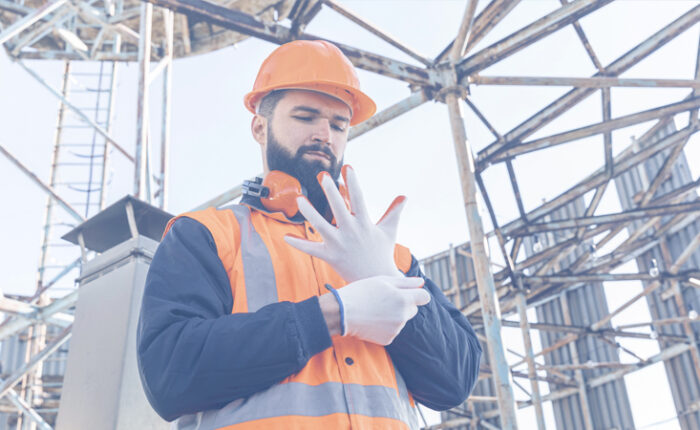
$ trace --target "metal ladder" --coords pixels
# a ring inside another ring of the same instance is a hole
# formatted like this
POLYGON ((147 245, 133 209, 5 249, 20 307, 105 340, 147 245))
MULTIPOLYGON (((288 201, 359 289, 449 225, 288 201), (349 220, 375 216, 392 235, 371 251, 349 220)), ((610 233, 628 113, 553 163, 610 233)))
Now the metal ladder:
MULTIPOLYGON (((109 170, 109 153, 105 154, 105 139, 60 102, 54 139, 54 147, 49 176, 49 185, 87 219, 103 208, 107 194, 106 189, 111 181, 109 170)), ((109 131, 111 127, 115 92, 116 64, 112 62, 80 62, 76 65, 66 61, 62 83, 62 95, 105 130, 109 131)), ((75 220, 65 215, 61 209, 55 210, 56 203, 49 197, 46 204, 41 251, 37 275, 38 291, 46 287, 69 265, 74 263, 80 255, 73 245, 63 242, 60 237, 75 226, 75 220)), ((60 289, 65 287, 56 286, 51 289, 60 289)))
MULTIPOLYGON (((76 210, 87 219, 104 208, 108 187, 111 182, 109 167, 111 148, 105 154, 105 138, 76 114, 59 103, 48 184, 76 210)), ((50 287, 52 292, 66 292, 75 288, 74 281, 80 270, 80 250, 73 245, 63 241, 61 237, 76 226, 76 220, 65 213, 52 198, 48 196, 44 214, 40 255, 37 271, 37 288, 34 298, 36 304, 43 306, 50 303, 45 290, 50 287)), ((75 106, 108 133, 112 127, 115 98, 117 64, 113 62, 92 62, 82 61, 74 63, 66 61, 64 65, 61 89, 61 93, 66 100, 75 106)), ((49 392, 44 392, 44 364, 40 365, 18 385, 18 393, 31 405, 41 406, 45 398, 50 399, 59 393, 67 356, 68 344, 53 354, 46 376, 50 382, 49 392)), ((44 348, 52 336, 45 325, 37 324, 27 329, 26 339, 25 362, 44 348)), ((35 429, 35 423, 18 415, 16 429, 35 429)), ((54 422, 55 410, 44 417, 48 422, 54 422)))

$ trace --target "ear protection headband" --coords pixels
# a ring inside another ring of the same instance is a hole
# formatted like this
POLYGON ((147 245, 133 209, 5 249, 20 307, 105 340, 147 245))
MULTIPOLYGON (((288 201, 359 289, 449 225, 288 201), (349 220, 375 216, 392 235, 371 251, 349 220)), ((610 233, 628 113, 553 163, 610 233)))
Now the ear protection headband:
MULTIPOLYGON (((261 202, 266 209, 272 212, 283 212, 287 218, 292 218, 298 213, 297 198, 302 196, 306 197, 307 193, 305 188, 301 185, 297 179, 290 175, 281 171, 273 170, 268 173, 264 178, 256 177, 254 181, 244 181, 242 187, 242 193, 256 197, 260 197, 261 202)), ((347 206, 350 207, 348 194, 345 185, 341 183, 339 186, 339 190, 345 201, 347 206)), ((321 172, 317 178, 320 182, 322 176, 321 172)))

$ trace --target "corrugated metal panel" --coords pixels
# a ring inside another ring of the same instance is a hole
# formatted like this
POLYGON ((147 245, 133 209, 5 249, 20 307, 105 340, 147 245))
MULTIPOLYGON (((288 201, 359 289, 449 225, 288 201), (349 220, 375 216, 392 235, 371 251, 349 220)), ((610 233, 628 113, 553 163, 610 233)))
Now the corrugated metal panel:
MULTIPOLYGON (((68 340, 55 352, 48 357, 43 363, 43 374, 44 376, 53 378, 58 377, 62 378, 65 373, 66 362, 70 345, 70 340, 68 340)), ((46 344, 50 343, 53 339, 61 333, 63 329, 56 326, 48 326, 46 344)))
MULTIPOLYGON (((0 363, 1 369, 0 378, 4 379, 14 370, 24 362, 24 356, 26 348, 26 334, 23 334, 10 337, 0 343, 0 363)), ((14 430, 16 427, 16 414, 0 413, 0 430, 14 430)))
MULTIPOLYGON (((450 251, 443 252, 421 262, 424 273, 440 287, 447 297, 455 304, 459 303, 463 306, 478 300, 478 291, 476 287, 466 288, 466 285, 474 280, 474 270, 470 259, 459 252, 460 250, 470 252, 469 246, 461 245, 454 249, 453 253, 454 257, 457 279, 459 286, 459 300, 457 297, 457 293, 453 287, 452 276, 450 269, 450 251)), ((476 396, 496 396, 491 377, 478 381, 472 393, 476 396)), ((470 415, 471 412, 466 403, 457 408, 441 413, 441 419, 445 421, 470 415)), ((473 410, 477 415, 497 408, 497 404, 489 402, 475 402, 473 410)), ((488 358, 487 345, 481 341, 483 352, 481 363, 482 368, 490 368, 488 358)), ((486 421, 500 427, 500 421, 497 417, 486 421)))
MULTIPOLYGON (((697 409, 700 401, 700 381, 689 351, 664 363, 682 430, 700 429, 700 413, 697 409)), ((671 150, 661 152, 635 168, 617 177, 615 182, 622 207, 626 209, 634 207, 634 196, 647 189, 650 182, 656 175, 671 150)), ((666 284, 646 297, 653 320, 678 317, 679 309, 672 295, 664 300, 661 295, 670 285, 666 284)), ((700 221, 695 221, 675 233, 667 234, 664 241, 670 255, 672 264, 687 246, 700 231, 700 221)), ((655 197, 665 194, 693 181, 685 155, 682 153, 675 162, 668 178, 655 193, 655 197)), ((669 265, 664 259, 661 245, 657 246, 636 258, 640 270, 646 271, 650 268, 652 259, 656 260, 661 271, 667 270, 669 265)), ((693 310, 700 311, 700 290, 680 284, 682 296, 688 311, 693 310)), ((700 250, 696 250, 680 270, 698 269, 700 265, 700 250)), ((685 336, 684 332, 679 324, 660 326, 659 333, 685 336)), ((650 144, 676 131, 672 121, 650 144)), ((700 323, 692 323, 693 334, 696 342, 700 333, 700 323)), ((697 198, 696 192, 692 192, 685 200, 689 201, 697 198)), ((665 348, 671 345, 667 342, 660 342, 660 348, 665 348)), ((661 224, 668 221, 670 217, 664 217, 661 224)), ((652 234, 656 230, 652 228, 646 235, 652 234)), ((639 222, 633 226, 638 227, 639 222)))
MULTIPOLYGON (((626 388, 623 381, 617 380, 586 391, 594 428, 634 429, 634 425, 626 388)), ((590 284, 567 293, 572 323, 576 325, 590 325, 606 315, 608 310, 602 284, 590 284)), ((436 282, 454 304, 456 298, 451 282, 449 250, 422 261, 425 274, 436 282)), ((591 361, 620 362, 616 348, 592 336, 586 336, 574 344, 581 362, 591 361)), ((574 395, 552 402, 558 429, 584 429, 579 396, 574 395)), ((478 300, 478 292, 475 286, 466 290, 465 285, 474 279, 472 262, 459 252, 455 252, 455 260, 460 291, 460 302, 463 306, 478 300)), ((560 301, 556 299, 537 307, 537 321, 559 324, 565 324, 560 301)), ((581 199, 552 213, 552 219, 566 219, 582 215, 585 210, 584 203, 581 199)), ((569 348, 560 348, 544 358, 548 364, 572 364, 572 359, 569 348)), ((494 397, 496 393, 492 386, 492 379, 482 379, 475 387, 473 395, 494 397)), ((567 239, 566 232, 557 231, 539 235, 539 240, 545 243, 557 243, 567 239)), ((469 415, 466 404, 458 409, 441 414, 443 421, 469 415)), ((564 334, 552 332, 540 331, 544 348, 557 341, 564 334)), ((495 403, 479 402, 474 404, 474 411, 478 414, 498 408, 495 403)), ((582 252, 578 250, 560 261, 562 268, 571 265, 582 252)), ((587 380, 606 372, 602 369, 585 370, 582 377, 587 380)), ((482 367, 488 368, 488 357, 486 346, 482 344, 485 353, 482 359, 482 367)), ((527 252, 531 253, 532 239, 526 238, 524 245, 527 252)), ((497 418, 488 421, 497 426, 501 426, 497 418)), ((470 251, 464 244, 456 248, 470 251)), ((560 387, 551 385, 550 390, 555 391, 560 387)), ((565 372, 573 377, 573 372, 565 372)))
MULTIPOLYGON (((56 409, 60 400, 62 385, 69 345, 69 341, 62 345, 59 349, 44 360, 42 368, 43 402, 39 409, 56 409)), ((24 364, 25 360, 27 331, 18 335, 12 336, 0 342, 0 378, 4 379, 18 368, 24 364)), ((16 429, 17 414, 0 413, 0 430, 16 429)), ((63 331, 62 327, 47 325, 46 344, 63 331)), ((45 412, 41 414, 49 424, 55 423, 56 412, 45 412)))
MULTIPOLYGON (((26 334, 24 334, 10 337, 0 343, 0 367, 1 369, 0 378, 4 379, 24 362, 24 356, 26 349, 26 334)), ((0 413, 0 430, 15 430, 16 426, 17 414, 4 413, 0 413)))
POLYGON ((0 344, 0 351, 2 375, 6 376, 20 366, 24 361, 26 345, 26 334, 22 332, 22 334, 9 337, 0 344))
MULTIPOLYGON (((593 428, 604 428, 633 429, 634 425, 631 409, 624 381, 616 380, 595 388, 585 390, 593 428)), ((601 283, 591 283, 565 293, 571 324, 581 326, 589 326, 604 317, 608 312, 607 301, 601 283)), ((571 347, 558 348, 545 356, 545 363, 554 365, 571 364, 575 361, 571 353, 576 352, 578 363, 593 362, 619 362, 619 357, 615 347, 593 336, 584 336, 573 344, 574 352, 571 347)), ((553 402, 553 408, 558 429, 585 430, 584 414, 579 393, 553 402)), ((536 307, 537 321, 556 324, 566 324, 561 298, 556 298, 536 307)), ((546 220, 561 220, 584 216, 585 211, 584 199, 580 198, 562 207, 548 215, 546 220)), ((538 240, 547 246, 565 241, 571 233, 564 231, 556 231, 538 235, 538 240)), ((559 332, 539 331, 543 349, 550 346, 568 334, 559 332)), ((549 272, 555 272, 570 266, 582 253, 583 245, 560 261, 559 266, 549 272)), ((586 381, 602 374, 607 373, 607 369, 591 369, 582 371, 582 379, 586 381)), ((524 242, 526 254, 532 255, 533 240, 527 237, 524 242)), ((555 384, 550 384, 550 391, 555 391, 561 387, 555 384)), ((564 371, 571 378, 575 377, 575 371, 564 371)))

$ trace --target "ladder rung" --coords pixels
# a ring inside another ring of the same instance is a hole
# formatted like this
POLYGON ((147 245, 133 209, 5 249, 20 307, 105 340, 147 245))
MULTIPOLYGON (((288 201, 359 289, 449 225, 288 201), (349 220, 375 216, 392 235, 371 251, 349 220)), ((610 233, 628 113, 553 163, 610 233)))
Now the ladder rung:
POLYGON ((76 93, 108 93, 112 92, 112 88, 82 88, 84 89, 71 91, 71 92, 76 93))
MULTIPOLYGON (((72 111, 71 110, 71 114, 77 119, 79 119, 79 121, 75 123, 64 125, 61 127, 77 128, 85 123, 82 118, 76 113, 72 111)), ((96 123, 101 126, 105 125, 104 124, 104 121, 96 120, 94 118, 90 118, 88 114, 87 113, 84 115, 91 119, 94 123, 96 123)), ((92 127, 92 126, 93 125, 87 124, 83 126, 87 128, 92 127)))
POLYGON ((101 191, 101 188, 96 186, 97 187, 95 187, 88 189, 84 189, 73 187, 69 187, 74 191, 76 191, 86 193, 95 193, 101 191))
MULTIPOLYGON (((89 124, 85 125, 75 124, 71 124, 67 125, 64 125, 58 128, 82 128, 89 129, 93 128, 93 126, 89 124)), ((102 128, 105 128, 107 122, 103 121, 97 121, 93 120, 93 122, 102 128)))
POLYGON ((76 227, 76 225, 74 224, 63 222, 59 222, 57 223, 50 223, 47 225, 57 227, 59 226, 71 228, 71 229, 76 227))
POLYGON ((89 88, 85 88, 87 89, 81 89, 71 90, 71 93, 80 93, 97 92, 102 93, 107 92, 111 92, 111 89, 99 89, 97 90, 89 88))
MULTIPOLYGON (((86 183, 80 183, 82 184, 75 183, 73 186, 72 183, 65 183, 60 185, 60 187, 63 189, 67 188, 71 189, 75 186, 86 186, 90 184, 86 183)), ((94 180, 93 183, 97 184, 99 182, 98 180, 94 180)))
MULTIPOLYGON (((78 119, 76 123, 77 124, 82 123, 83 121, 82 117, 75 112, 76 111, 71 110, 69 113, 73 116, 74 119, 78 119)), ((84 113, 82 114, 86 116, 95 122, 97 122, 94 118, 90 118, 91 113, 89 109, 86 109, 84 113)), ((65 117, 64 118, 64 122, 66 122, 65 117)))
POLYGON ((62 186, 81 185, 87 185, 91 183, 92 182, 58 182, 54 183, 54 186, 62 186))
POLYGON ((73 156, 85 159, 89 159, 102 158, 103 156, 103 154, 95 154, 91 155, 85 154, 81 154, 74 152, 70 152, 73 156))
POLYGON ((103 75, 103 73, 87 72, 70 72, 70 75, 73 76, 98 76, 103 75))

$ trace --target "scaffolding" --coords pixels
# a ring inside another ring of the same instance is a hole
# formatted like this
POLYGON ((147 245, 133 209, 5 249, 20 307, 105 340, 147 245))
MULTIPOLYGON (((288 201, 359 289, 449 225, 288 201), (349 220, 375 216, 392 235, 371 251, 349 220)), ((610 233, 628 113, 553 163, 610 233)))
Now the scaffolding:
MULTIPOLYGON (((520 0, 467 0, 455 39, 435 57, 425 57, 334 0, 235 1, 171 0, 64 0, 42 1, 0 0, 0 41, 10 56, 60 100, 50 182, 44 183, 2 145, 0 151, 48 194, 36 293, 31 298, 0 298, 0 310, 11 315, 0 326, 1 352, 21 350, 20 356, 0 381, 1 411, 11 415, 18 428, 51 428, 56 410, 42 407, 50 383, 60 390, 60 377, 41 368, 69 340, 76 290, 60 296, 47 294, 88 256, 72 256, 49 270, 48 254, 55 225, 74 226, 104 206, 111 153, 134 163, 133 196, 165 209, 167 205, 171 71, 174 59, 216 50, 251 37, 278 44, 297 39, 328 39, 304 31, 323 8, 330 9, 412 58, 409 63, 333 41, 357 67, 408 84, 409 95, 349 131, 351 140, 431 100, 445 104, 451 128, 470 240, 420 262, 427 272, 474 325, 486 351, 475 390, 464 405, 442 414, 443 423, 433 428, 517 429, 516 409, 533 407, 538 430, 546 429, 542 403, 551 401, 557 429, 635 428, 623 376, 663 361, 682 430, 700 429, 700 263, 699 178, 693 179, 682 149, 699 128, 700 50, 688 54, 696 59, 695 74, 687 79, 627 79, 619 76, 685 32, 699 25, 700 6, 695 6, 607 65, 601 62, 579 21, 591 13, 602 13, 613 0, 559 0, 562 6, 478 51, 478 44, 518 6, 520 0), (526 211, 513 162, 519 157, 594 136, 602 136, 605 164, 566 191, 526 211), (591 77, 487 76, 481 72, 571 25, 596 71, 591 77), (569 91, 509 131, 498 131, 480 109, 469 88, 494 85, 568 87, 569 91), (109 127, 118 62, 136 62, 139 66, 136 138, 133 154, 113 138, 109 127), (687 96, 676 102, 613 118, 610 89, 622 87, 687 88, 687 96), (533 135, 594 94, 600 94, 601 122, 534 139, 533 135), (484 175, 496 166, 505 166, 519 215, 513 220, 499 219, 491 201, 484 175), (62 60, 65 65, 61 90, 54 89, 22 61, 26 59, 62 60), (602 282, 640 281, 644 290, 618 307, 609 309, 602 282), (73 64, 87 64, 97 81, 82 86, 95 97, 88 107, 72 100, 73 64), (493 135, 493 141, 477 152, 472 149, 463 110, 468 109, 493 135), (615 326, 612 319, 643 298, 647 301, 652 319, 635 325, 615 326), (613 132, 650 121, 654 124, 623 151, 613 154, 613 132), (159 77, 162 84, 160 141, 150 137, 151 87, 159 77), (525 352, 509 364, 502 336, 503 326, 521 329, 525 352), (644 358, 618 342, 629 337, 658 343, 660 353, 644 358), (597 210, 610 184, 615 184, 623 211, 601 215, 597 210), (89 133, 76 141, 67 137, 67 113, 75 116, 89 133), (492 231, 485 232, 479 209, 480 201, 486 207, 492 231), (637 262, 638 273, 620 273, 616 269, 630 261, 637 262), (514 386, 527 394, 528 401, 515 401, 514 386), (533 332, 538 332, 543 349, 534 351, 533 332), (677 130, 675 118, 688 115, 687 125, 677 130), (75 166, 63 159, 68 152, 80 159, 75 166), (529 321, 527 309, 535 309, 536 321, 529 321), (635 361, 623 363, 619 356, 624 353, 635 361), (500 255, 488 255, 492 243, 500 255), (107 86, 107 101, 99 96, 107 86), (646 326, 648 333, 633 329, 646 326), (550 389, 542 395, 542 383, 550 389)), ((241 195, 239 185, 199 206, 220 206, 241 195)))

